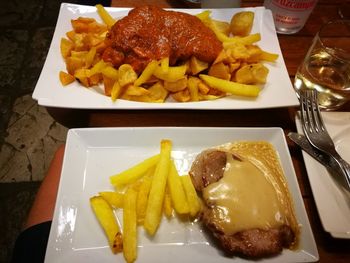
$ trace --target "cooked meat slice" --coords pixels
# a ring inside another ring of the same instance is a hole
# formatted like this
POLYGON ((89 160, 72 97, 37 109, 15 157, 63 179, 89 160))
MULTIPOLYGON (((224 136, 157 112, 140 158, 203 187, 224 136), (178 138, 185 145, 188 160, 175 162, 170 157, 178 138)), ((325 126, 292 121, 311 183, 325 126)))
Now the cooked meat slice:
MULTIPOLYGON (((209 229, 218 240, 226 252, 238 255, 242 255, 246 257, 257 258, 274 255, 282 251, 283 248, 289 248, 295 240, 295 234, 290 226, 284 225, 266 230, 262 229, 250 229, 238 232, 231 235, 224 233, 222 229, 216 224, 215 215, 213 211, 213 204, 205 203, 200 218, 205 226, 209 229)), ((201 192, 206 186, 219 180, 223 177, 227 159, 227 153, 221 150, 209 149, 199 154, 193 163, 190 171, 190 175, 196 189, 201 192)))
POLYGON ((255 258, 269 256, 280 253, 284 248, 288 248, 295 241, 295 236, 291 228, 287 225, 283 225, 277 228, 272 228, 267 230, 257 229, 251 229, 239 232, 233 235, 229 235, 222 233, 212 221, 211 216, 210 209, 206 208, 204 209, 202 216, 203 223, 211 230, 213 234, 219 241, 226 252, 245 256, 255 258))
POLYGON ((165 57, 170 57, 170 64, 173 65, 178 62, 186 60, 193 56, 203 61, 210 63, 214 61, 222 48, 221 42, 216 38, 215 34, 196 17, 185 13, 164 10, 154 6, 143 6, 132 9, 127 16, 117 21, 113 26, 107 35, 106 44, 117 51, 123 53, 125 59, 121 60, 110 58, 113 52, 108 51, 109 53, 103 56, 104 60, 112 62, 117 67, 122 63, 127 63, 132 65, 135 71, 141 72, 152 59, 159 60, 165 57))
POLYGON ((222 151, 214 150, 206 150, 199 155, 195 160, 189 173, 191 177, 193 183, 197 191, 201 191, 205 187, 212 183, 217 181, 222 178, 226 164, 226 153, 222 151))

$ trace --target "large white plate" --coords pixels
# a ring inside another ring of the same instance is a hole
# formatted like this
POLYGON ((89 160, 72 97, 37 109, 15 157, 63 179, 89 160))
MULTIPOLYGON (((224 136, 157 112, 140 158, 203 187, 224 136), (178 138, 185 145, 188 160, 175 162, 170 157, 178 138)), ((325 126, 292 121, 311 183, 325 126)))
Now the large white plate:
MULTIPOLYGON (((309 262, 318 260, 318 254, 314 239, 304 207, 291 159, 282 130, 278 128, 177 128, 171 127, 161 128, 120 128, 74 129, 69 131, 67 141, 62 172, 52 226, 46 253, 46 262, 125 262, 122 255, 113 255, 108 247, 106 239, 89 205, 89 198, 100 191, 113 189, 109 182, 109 176, 121 171, 152 155, 159 153, 159 144, 161 139, 167 138, 173 140, 173 148, 172 155, 181 174, 187 172, 191 164, 197 154, 206 148, 237 140, 265 140, 271 142, 278 152, 294 202, 298 221, 301 225, 300 247, 297 251, 284 250, 280 255, 260 261, 265 262, 309 262)), ((143 231, 139 228, 138 262, 166 262, 170 263, 185 262, 243 262, 248 261, 240 258, 225 257, 206 235, 197 223, 184 223, 174 219, 168 220, 164 218, 154 240, 148 238, 143 231)), ((117 213, 118 217, 122 218, 121 214, 117 213)))
MULTIPOLYGON (((334 180, 329 173, 326 168, 303 151, 303 155, 312 191, 323 227, 328 232, 334 237, 339 238, 350 238, 350 196, 345 193, 338 188, 334 180)), ((348 162, 350 162, 350 112, 321 112, 327 129, 333 140, 340 155, 348 162)), ((303 133, 300 120, 300 116, 296 115, 296 119, 297 129, 299 133, 303 133)))
MULTIPOLYGON (((255 12, 255 19, 252 33, 260 32, 262 39, 258 44, 262 48, 267 51, 280 54, 276 63, 267 63, 267 66, 270 70, 267 81, 261 93, 257 99, 248 99, 228 97, 213 101, 209 101, 185 103, 170 102, 164 103, 146 103, 121 100, 113 103, 110 98, 103 95, 101 88, 100 93, 93 89, 87 89, 80 85, 76 82, 66 87, 62 86, 59 80, 59 70, 66 70, 65 64, 60 52, 60 39, 64 37, 66 32, 72 30, 70 20, 80 16, 93 17, 101 21, 96 12, 96 8, 92 6, 86 6, 70 4, 62 4, 60 10, 58 20, 48 55, 33 94, 33 98, 38 101, 39 105, 54 107, 95 109, 243 109, 268 108, 294 106, 298 105, 298 101, 292 87, 284 62, 275 30, 271 12, 263 7, 253 8, 246 8, 243 10, 251 10, 255 12)), ((212 11, 212 16, 217 19, 229 21, 234 13, 243 9, 217 9, 212 11)), ((126 8, 106 8, 115 17, 125 17, 130 9, 126 8)), ((201 12, 201 9, 179 9, 179 11, 187 12, 193 14, 201 12)))

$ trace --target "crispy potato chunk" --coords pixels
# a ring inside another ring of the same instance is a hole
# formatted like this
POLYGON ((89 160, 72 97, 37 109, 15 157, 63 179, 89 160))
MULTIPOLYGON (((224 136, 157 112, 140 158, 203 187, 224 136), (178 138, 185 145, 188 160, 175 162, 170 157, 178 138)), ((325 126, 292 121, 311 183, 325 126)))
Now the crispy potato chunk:
POLYGON ((254 19, 254 13, 250 11, 241 11, 243 12, 236 13, 231 19, 230 25, 230 29, 231 33, 235 36, 246 36, 250 34, 252 27, 254 19))
POLYGON ((169 81, 164 81, 164 88, 169 91, 172 92, 178 92, 184 90, 187 86, 187 77, 185 77, 183 78, 173 82, 169 81))
POLYGON ((209 70, 208 75, 216 77, 222 79, 229 80, 231 76, 230 74, 229 67, 224 64, 225 63, 219 62, 221 63, 217 63, 211 66, 209 70))
POLYGON ((118 81, 120 86, 122 87, 126 86, 130 84, 133 84, 136 79, 137 79, 137 75, 131 65, 127 64, 124 64, 120 66, 118 70, 119 74, 118 81))
POLYGON ((268 73, 268 69, 263 65, 259 63, 255 64, 252 64, 241 67, 236 73, 235 76, 236 81, 240 83, 247 84, 262 84, 266 83, 266 78, 268 73))
POLYGON ((65 86, 75 81, 75 80, 74 76, 71 75, 65 72, 61 71, 60 70, 59 76, 60 82, 61 82, 63 86, 65 86))

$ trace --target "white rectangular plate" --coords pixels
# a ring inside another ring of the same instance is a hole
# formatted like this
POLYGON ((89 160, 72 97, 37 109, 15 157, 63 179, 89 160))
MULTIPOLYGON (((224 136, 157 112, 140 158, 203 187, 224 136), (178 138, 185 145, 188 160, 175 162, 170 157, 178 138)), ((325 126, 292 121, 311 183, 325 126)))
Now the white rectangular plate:
MULTIPOLYGON (((350 238, 350 195, 346 194, 337 187, 334 180, 325 167, 315 160, 305 152, 303 150, 303 155, 310 183, 312 191, 323 227, 328 232, 335 238, 350 238)), ((348 162, 350 162, 350 112, 321 112, 327 129, 333 140, 340 155, 348 162)), ((296 118, 297 129, 299 133, 303 133, 299 114, 296 118)))
MULTIPOLYGON (((33 98, 38 101, 39 105, 54 107, 72 108, 95 109, 250 109, 294 106, 298 105, 298 101, 290 81, 283 58, 275 30, 271 12, 263 7, 239 9, 212 9, 212 18, 229 21, 234 13, 243 10, 251 10, 255 12, 255 18, 252 33, 260 32, 262 40, 257 44, 263 49, 270 52, 280 54, 276 63, 265 63, 270 70, 267 81, 262 91, 257 99, 249 99, 239 98, 231 96, 212 101, 180 103, 168 100, 166 103, 153 103, 135 102, 123 100, 112 102, 110 98, 102 94, 102 88, 88 89, 79 84, 77 81, 65 87, 62 86, 59 80, 59 70, 66 71, 65 63, 60 53, 60 42, 61 38, 67 36, 64 34, 72 29, 70 19, 75 19, 80 16, 87 17, 92 17, 101 22, 95 7, 70 4, 62 4, 51 45, 43 68, 33 94, 33 98)), ((126 8, 107 8, 113 17, 120 18, 126 16, 130 9, 126 8)), ((180 11, 195 14, 201 12, 201 9, 177 9, 180 11)))
MULTIPOLYGON (((318 254, 313 235, 309 223, 283 132, 280 128, 195 128, 161 127, 157 128, 100 128, 74 129, 69 131, 67 141, 61 177, 52 226, 46 253, 46 262, 124 262, 122 254, 113 255, 108 247, 106 238, 95 217, 90 207, 89 198, 95 195, 100 191, 112 191, 113 187, 109 184, 109 176, 122 171, 159 152, 160 139, 172 139, 173 145, 172 157, 175 161, 177 168, 181 174, 188 172, 192 162, 198 153, 205 149, 228 142, 239 140, 265 140, 273 144, 277 151, 294 201, 297 219, 301 226, 300 246, 297 251, 284 250, 280 255, 262 260, 260 262, 309 262, 318 260, 318 254)), ((220 250, 212 242, 200 227, 199 223, 183 223, 174 218, 170 220, 163 219, 154 239, 149 239, 140 226, 138 232, 138 262, 166 262, 170 263, 185 262, 244 262, 249 261, 239 258, 225 257, 220 250)), ((118 219, 122 219, 122 214, 117 212, 118 219)))

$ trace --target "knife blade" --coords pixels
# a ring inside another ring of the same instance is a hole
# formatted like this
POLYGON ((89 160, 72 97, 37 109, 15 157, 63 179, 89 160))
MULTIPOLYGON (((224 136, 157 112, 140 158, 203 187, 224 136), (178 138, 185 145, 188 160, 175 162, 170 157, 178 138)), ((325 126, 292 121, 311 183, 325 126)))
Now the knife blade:
POLYGON ((328 169, 333 169, 330 165, 330 157, 322 152, 318 150, 310 144, 306 137, 304 135, 293 132, 288 132, 288 137, 299 146, 312 157, 323 165, 328 169))
POLYGON ((330 156, 320 151, 313 146, 311 144, 308 140, 304 135, 293 132, 289 132, 288 137, 299 146, 307 153, 316 160, 324 166, 336 181, 339 184, 346 190, 349 191, 349 188, 347 184, 343 175, 342 169, 336 161, 330 156))

